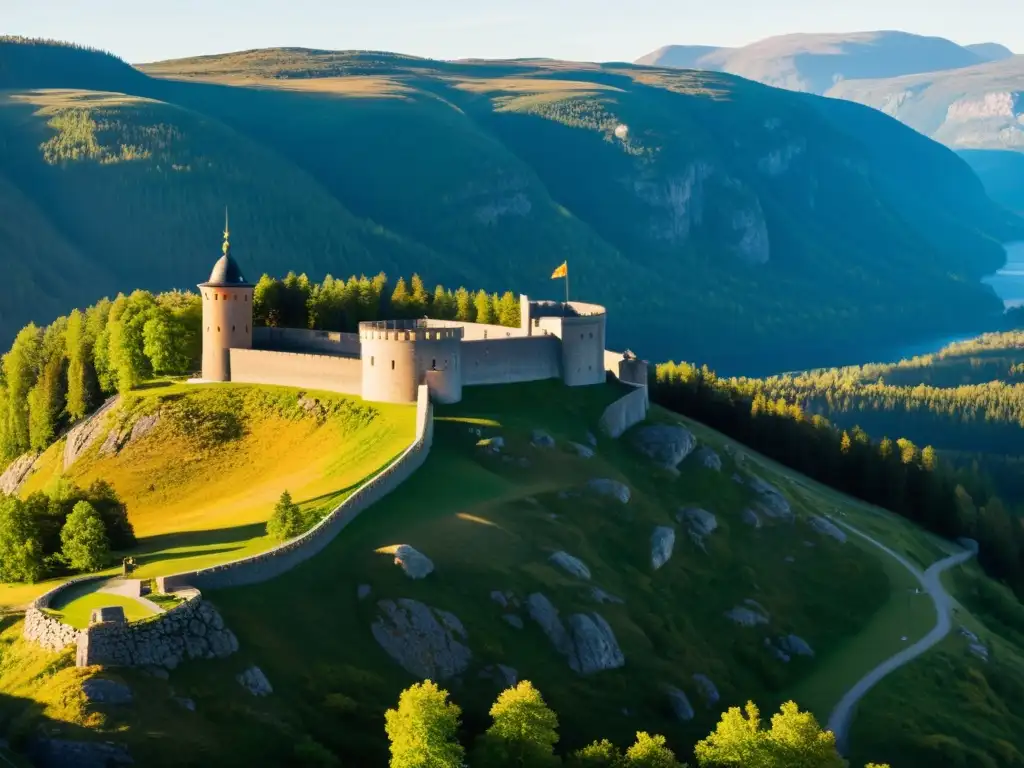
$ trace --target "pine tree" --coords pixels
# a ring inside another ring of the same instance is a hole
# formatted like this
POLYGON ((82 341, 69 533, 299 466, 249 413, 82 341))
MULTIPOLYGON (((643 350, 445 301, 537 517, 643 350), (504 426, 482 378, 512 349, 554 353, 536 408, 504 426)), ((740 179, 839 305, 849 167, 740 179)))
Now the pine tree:
POLYGON ((448 319, 447 295, 443 286, 438 284, 435 288, 430 307, 430 317, 437 319, 448 319))
POLYGON ((38 378, 42 344, 42 331, 33 324, 29 324, 18 333, 10 350, 3 358, 4 374, 7 387, 9 458, 13 458, 30 449, 29 412, 28 397, 38 378))
POLYGON ((518 766, 554 766, 561 763, 553 752, 558 739, 557 729, 558 725, 557 715, 546 705, 541 695, 529 681, 523 681, 501 693, 489 711, 494 723, 478 741, 473 764, 482 768, 500 768, 518 766))
POLYGON ((427 313, 430 298, 427 292, 423 281, 418 274, 414 273, 411 279, 411 295, 407 305, 410 317, 421 318, 427 313))
POLYGON ((492 299, 485 291, 481 290, 475 295, 475 322, 482 324, 494 324, 495 319, 494 315, 492 299))
POLYGON ((284 541, 294 538, 304 532, 307 526, 303 515, 298 505, 294 503, 289 492, 285 489, 282 493, 266 526, 267 534, 277 540, 284 541))
POLYGON ((387 734, 390 741, 391 768, 462 768, 465 754, 463 748, 457 741, 461 712, 458 706, 447 701, 448 692, 439 688, 433 681, 428 680, 411 686, 401 693, 397 708, 387 710, 385 717, 387 734))
POLYGON ((921 463, 924 469, 930 472, 936 469, 938 461, 935 449, 930 445, 923 447, 921 454, 921 463))
POLYGON ((474 322, 476 317, 476 309, 473 296, 465 287, 459 287, 455 293, 455 319, 462 322, 474 322))
POLYGON ((400 319, 410 317, 411 308, 410 303, 410 295, 404 277, 400 277, 397 282, 390 299, 390 311, 393 316, 400 319))
POLYGON ((499 302, 498 317, 500 324, 507 327, 518 328, 521 323, 521 310, 519 301, 515 295, 510 291, 506 291, 502 296, 499 302))
POLYGON ((51 355, 44 365, 37 382, 30 392, 28 397, 29 417, 30 447, 34 450, 43 451, 50 445, 57 433, 65 405, 67 389, 66 362, 63 354, 57 353, 51 355))
POLYGON ((81 419, 99 404, 99 385, 93 360, 93 348, 95 340, 87 315, 76 309, 69 315, 66 339, 68 362, 66 411, 72 419, 81 419))

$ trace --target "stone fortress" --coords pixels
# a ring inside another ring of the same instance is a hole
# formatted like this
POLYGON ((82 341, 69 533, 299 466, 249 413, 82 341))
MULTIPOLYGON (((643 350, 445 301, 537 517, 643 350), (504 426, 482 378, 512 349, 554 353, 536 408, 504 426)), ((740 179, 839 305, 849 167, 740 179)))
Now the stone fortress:
POLYGON ((304 387, 360 396, 369 402, 416 403, 418 386, 426 384, 432 401, 447 404, 460 402, 464 386, 505 384, 558 378, 570 387, 605 383, 607 370, 623 381, 640 385, 647 382, 647 365, 631 355, 605 351, 606 310, 598 305, 579 302, 532 301, 525 295, 520 297, 521 323, 519 328, 474 323, 426 319, 361 322, 358 334, 253 326, 253 284, 247 281, 233 257, 226 232, 222 257, 216 262, 208 280, 199 286, 203 304, 203 333, 202 380, 304 387))

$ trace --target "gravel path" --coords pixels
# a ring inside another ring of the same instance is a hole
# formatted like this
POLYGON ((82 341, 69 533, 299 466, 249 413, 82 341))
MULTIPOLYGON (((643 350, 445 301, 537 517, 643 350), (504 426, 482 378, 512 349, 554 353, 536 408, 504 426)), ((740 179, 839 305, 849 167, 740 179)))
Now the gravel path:
POLYGON ((965 550, 933 564, 923 573, 903 556, 873 538, 841 520, 830 516, 832 522, 867 540, 891 556, 912 573, 933 601, 938 617, 935 627, 924 637, 910 646, 898 652, 874 668, 847 691, 829 716, 827 728, 835 734, 840 753, 846 753, 849 726, 852 721, 856 705, 872 687, 889 674, 919 656, 942 640, 950 631, 952 624, 950 614, 953 600, 941 584, 941 574, 946 570, 962 563, 974 556, 975 551, 965 550))

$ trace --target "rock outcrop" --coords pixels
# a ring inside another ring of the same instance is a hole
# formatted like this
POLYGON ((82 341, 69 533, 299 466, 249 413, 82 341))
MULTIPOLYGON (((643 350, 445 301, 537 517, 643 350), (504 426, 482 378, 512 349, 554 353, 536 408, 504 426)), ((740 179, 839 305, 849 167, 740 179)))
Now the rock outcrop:
POLYGON ((428 557, 411 546, 403 543, 397 547, 394 554, 394 564, 401 566, 407 576, 413 579, 422 579, 434 571, 434 564, 428 557))
POLYGON ((631 442, 638 451, 647 456, 660 466, 674 470, 696 448, 696 439, 690 431, 679 425, 661 425, 642 426, 631 433, 631 442))
POLYGON ((673 528, 666 526, 657 526, 652 533, 651 540, 651 551, 650 556, 652 568, 656 570, 661 568, 671 557, 673 552, 675 540, 675 532, 673 528))
POLYGON ((63 466, 65 471, 69 469, 80 456, 84 453, 99 439, 105 426, 106 417, 120 402, 119 396, 115 396, 108 399, 95 413, 72 428, 67 435, 63 457, 63 466))
POLYGON ((443 680, 463 672, 468 667, 472 657, 470 648, 465 644, 467 634, 461 622, 451 613, 430 607, 418 601, 403 598, 396 601, 383 599, 377 603, 380 614, 371 626, 371 632, 383 650, 412 675, 421 679, 443 680))
POLYGON ((236 679, 240 685, 248 691, 252 696, 262 697, 270 695, 273 691, 271 684, 261 669, 257 666, 253 665, 237 676, 236 679))
POLYGON ((846 533, 831 521, 823 517, 815 516, 810 519, 810 524, 815 530, 823 535, 830 537, 842 544, 847 541, 847 537, 846 533))
POLYGON ((755 601, 749 599, 744 601, 744 605, 734 607, 727 612, 725 616, 735 623, 741 626, 750 627, 768 623, 769 619, 768 613, 760 604, 755 601))
POLYGON ((588 490, 596 494, 607 496, 617 499, 620 503, 625 504, 631 499, 631 492, 628 486, 621 482, 615 480, 604 478, 596 478, 588 481, 587 486, 588 490))
POLYGON ((492 680, 499 684, 502 689, 514 687, 518 681, 518 672, 515 668, 502 664, 486 665, 480 672, 478 676, 482 679, 492 680))
POLYGON ((82 690, 87 700, 91 703, 117 705, 124 705, 132 703, 133 699, 132 691, 126 684, 113 680, 97 677, 86 679, 82 684, 82 690))
POLYGON ((760 517, 754 509, 747 507, 741 514, 741 519, 745 524, 754 528, 762 528, 762 522, 760 517))
POLYGON ((813 657, 815 654, 811 646, 802 638, 792 634, 779 637, 777 643, 780 649, 791 656, 798 656, 813 657))
POLYGON ((16 494, 22 485, 34 469, 39 454, 33 452, 24 454, 13 461, 0 476, 0 494, 12 495, 16 494))
POLYGON ((695 712, 688 698, 684 692, 677 688, 672 686, 666 686, 665 690, 668 698, 669 704, 676 719, 686 722, 691 720, 695 717, 695 712))
POLYGON ((589 593, 592 600, 600 604, 608 603, 615 604, 623 604, 624 600, 614 595, 608 593, 604 590, 596 586, 591 588, 589 593))
POLYGON ((549 561, 557 565, 570 574, 579 578, 586 580, 591 579, 591 573, 588 567, 579 559, 562 551, 557 551, 549 557, 549 561))
POLYGON ((118 454, 132 443, 143 438, 153 431, 159 424, 161 420, 161 412, 139 416, 130 427, 126 424, 113 427, 102 444, 99 452, 101 456, 109 456, 118 454))

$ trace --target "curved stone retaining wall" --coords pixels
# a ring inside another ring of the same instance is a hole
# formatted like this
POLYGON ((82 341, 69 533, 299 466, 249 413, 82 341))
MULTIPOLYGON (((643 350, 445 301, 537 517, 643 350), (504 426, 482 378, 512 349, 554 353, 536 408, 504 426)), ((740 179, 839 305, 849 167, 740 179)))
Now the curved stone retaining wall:
POLYGON ((264 553, 204 569, 157 578, 158 591, 169 593, 188 587, 204 590, 224 588, 259 583, 277 577, 319 553, 353 520, 363 511, 395 489, 423 464, 432 445, 433 418, 427 385, 418 387, 416 437, 407 449, 385 469, 362 485, 314 527, 304 534, 264 553))
POLYGON ((631 427, 645 419, 649 408, 649 398, 647 386, 622 382, 635 389, 607 407, 601 417, 599 423, 600 428, 613 438, 617 438, 631 427))
POLYGON ((173 670, 183 659, 224 658, 238 650, 237 637, 225 625, 221 616, 211 604, 204 601, 199 590, 189 590, 183 602, 163 613, 141 621, 126 624, 111 622, 95 624, 81 632, 77 640, 76 665, 81 666, 97 665, 110 666, 160 666, 173 670))
POLYGON ((26 611, 23 630, 23 638, 48 650, 59 652, 69 645, 76 643, 84 631, 64 623, 46 614, 44 610, 49 607, 54 597, 61 592, 75 585, 85 582, 105 579, 110 577, 84 576, 62 583, 35 599, 26 611))

